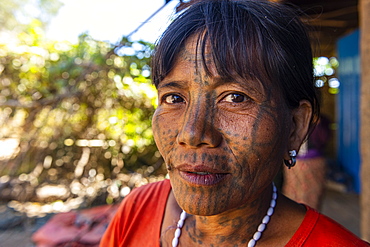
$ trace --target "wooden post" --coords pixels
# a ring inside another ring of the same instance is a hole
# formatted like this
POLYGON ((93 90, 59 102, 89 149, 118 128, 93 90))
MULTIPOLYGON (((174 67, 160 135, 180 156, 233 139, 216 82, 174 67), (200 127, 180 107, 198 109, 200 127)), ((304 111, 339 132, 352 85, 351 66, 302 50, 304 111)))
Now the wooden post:
POLYGON ((370 0, 360 0, 359 5, 360 31, 361 39, 360 44, 361 48, 360 52, 361 56, 361 74, 360 113, 361 118, 360 127, 361 138, 360 142, 361 148, 361 218, 361 237, 367 241, 370 241, 370 24, 370 0))

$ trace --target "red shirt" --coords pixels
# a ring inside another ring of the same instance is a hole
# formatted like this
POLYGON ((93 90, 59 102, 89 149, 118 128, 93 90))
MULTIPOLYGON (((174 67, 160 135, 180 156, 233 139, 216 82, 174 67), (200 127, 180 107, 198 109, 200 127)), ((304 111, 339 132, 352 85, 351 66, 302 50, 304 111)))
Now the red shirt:
MULTIPOLYGON (((135 247, 139 246, 160 247, 160 232, 167 200, 171 187, 169 180, 149 184, 133 190, 123 201, 103 237, 100 244, 101 247, 135 247)), ((301 225, 286 246, 287 247, 369 247, 370 245, 359 238, 334 221, 311 208, 307 207, 308 209, 305 217, 301 225)))

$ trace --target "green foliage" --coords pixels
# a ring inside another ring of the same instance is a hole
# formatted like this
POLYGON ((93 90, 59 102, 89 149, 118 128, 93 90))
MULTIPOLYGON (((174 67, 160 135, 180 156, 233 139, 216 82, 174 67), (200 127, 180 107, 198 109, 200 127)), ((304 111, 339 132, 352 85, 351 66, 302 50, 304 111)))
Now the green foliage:
MULTIPOLYGON (((155 88, 151 85, 149 59, 153 45, 148 43, 140 42, 133 43, 124 38, 119 48, 105 42, 94 40, 87 35, 80 35, 78 44, 55 42, 47 42, 43 39, 40 24, 35 22, 33 26, 19 35, 19 45, 0 45, 0 140, 16 140, 20 142, 14 150, 13 156, 5 158, 0 156, 0 186, 2 181, 10 183, 12 179, 21 177, 22 181, 36 188, 44 183, 64 184, 69 185, 76 182, 85 187, 105 181, 101 187, 106 187, 114 181, 119 181, 120 187, 126 186, 135 187, 121 175, 136 172, 147 178, 156 172, 162 163, 152 137, 151 120, 156 100, 155 88)), ((28 195, 23 200, 35 200, 35 190, 28 195)), ((12 195, 9 191, 9 195, 0 195, 4 198, 14 199, 20 195, 12 195)), ((111 198, 119 197, 110 193, 111 198)))

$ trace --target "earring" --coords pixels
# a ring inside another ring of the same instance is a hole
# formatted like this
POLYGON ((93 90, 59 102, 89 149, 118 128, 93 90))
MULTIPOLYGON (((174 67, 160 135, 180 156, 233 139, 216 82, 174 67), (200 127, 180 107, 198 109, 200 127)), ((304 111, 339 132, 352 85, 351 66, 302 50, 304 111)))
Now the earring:
POLYGON ((296 150, 291 150, 290 152, 289 150, 290 160, 285 160, 284 158, 284 162, 286 166, 290 169, 291 167, 295 166, 296 162, 296 158, 297 154, 296 150))

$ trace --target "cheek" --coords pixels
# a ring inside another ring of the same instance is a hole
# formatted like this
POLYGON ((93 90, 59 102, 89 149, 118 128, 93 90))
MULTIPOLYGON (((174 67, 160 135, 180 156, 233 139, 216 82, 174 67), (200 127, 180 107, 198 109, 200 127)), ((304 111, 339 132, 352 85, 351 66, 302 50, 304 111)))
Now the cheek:
POLYGON ((282 151, 284 146, 282 143, 287 142, 288 138, 285 118, 277 114, 259 109, 259 112, 252 114, 243 116, 239 116, 232 119, 229 118, 227 123, 223 122, 222 127, 222 131, 224 134, 226 142, 238 160, 238 164, 258 163, 262 166, 262 163, 267 164, 271 163, 271 161, 280 162, 280 156, 282 156, 282 151))
POLYGON ((178 131, 176 127, 176 122, 172 121, 172 125, 167 123, 171 123, 171 121, 163 117, 160 111, 156 111, 154 115, 153 116, 152 122, 153 136, 159 151, 163 157, 165 159, 168 153, 173 147, 174 143, 175 143, 178 131))

